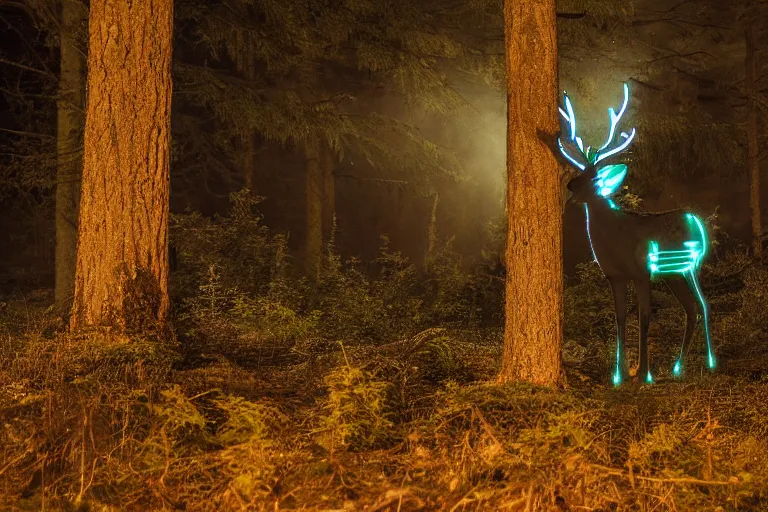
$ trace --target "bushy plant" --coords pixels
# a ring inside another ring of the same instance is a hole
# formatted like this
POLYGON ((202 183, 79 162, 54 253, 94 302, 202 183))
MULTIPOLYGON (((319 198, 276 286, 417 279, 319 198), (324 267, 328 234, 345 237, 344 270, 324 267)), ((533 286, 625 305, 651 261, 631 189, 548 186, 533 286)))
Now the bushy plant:
POLYGON ((262 199, 245 190, 231 194, 230 199, 231 206, 228 215, 208 218, 192 211, 171 216, 170 232, 171 242, 176 248, 179 270, 172 275, 173 292, 185 298, 196 294, 199 286, 208 280, 211 267, 215 267, 220 280, 226 288, 236 288, 254 296, 267 293, 272 282, 287 275, 290 267, 290 261, 286 237, 271 232, 264 224, 257 208, 262 199))
POLYGON ((370 372, 346 362, 330 372, 324 378, 329 393, 322 403, 322 411, 318 418, 321 425, 318 431, 322 443, 332 452, 336 450, 360 450, 378 446, 393 435, 391 430, 392 424, 388 417, 387 394, 388 383, 377 380, 370 372))

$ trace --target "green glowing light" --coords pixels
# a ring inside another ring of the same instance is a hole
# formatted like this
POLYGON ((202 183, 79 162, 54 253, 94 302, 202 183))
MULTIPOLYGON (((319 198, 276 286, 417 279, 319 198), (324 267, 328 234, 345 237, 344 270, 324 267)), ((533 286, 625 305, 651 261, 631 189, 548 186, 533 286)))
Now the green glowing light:
POLYGON ((689 222, 693 221, 698 229, 701 237, 701 244, 702 250, 701 257, 703 258, 706 252, 706 248, 708 244, 707 234, 702 222, 696 215, 687 212, 686 217, 689 222))
POLYGON ((686 275, 686 279, 694 290, 702 309, 703 322, 707 347, 707 364, 709 369, 712 370, 716 367, 716 362, 711 345, 711 341, 708 318, 708 306, 703 296, 696 274, 694 272, 690 272, 686 275))
POLYGON ((614 374, 612 379, 614 386, 618 386, 622 383, 621 364, 620 365, 621 360, 621 356, 619 339, 617 337, 616 354, 616 365, 614 374))
MULTIPOLYGON (((577 134, 577 125, 572 102, 565 91, 564 100, 565 109, 559 107, 559 114, 568 124, 569 138, 579 149, 573 156, 568 153, 558 137, 559 150, 569 162, 582 171, 594 172, 595 195, 604 199, 612 210, 620 210, 619 206, 609 197, 621 187, 628 171, 626 164, 606 165, 596 170, 597 163, 626 149, 631 143, 636 135, 636 129, 632 128, 629 133, 620 132, 618 139, 621 143, 616 147, 609 149, 615 138, 619 122, 627 110, 629 99, 629 86, 624 82, 623 87, 624 97, 621 107, 617 113, 612 107, 608 109, 610 124, 608 139, 598 150, 588 145, 585 151, 583 141, 577 134)), ((685 217, 691 239, 683 241, 681 246, 661 249, 658 241, 652 240, 648 241, 647 264, 651 277, 671 275, 679 275, 684 277, 699 303, 703 312, 707 349, 707 359, 709 368, 714 369, 716 361, 712 350, 708 318, 708 308, 699 284, 697 275, 707 250, 708 242, 707 234, 701 219, 690 213, 686 213, 685 217)), ((617 386, 622 383, 620 344, 617 339, 616 367, 612 378, 613 384, 617 386)), ((594 261, 600 266, 593 246, 590 228, 590 218, 588 204, 584 204, 587 233, 594 261)), ((683 354, 681 353, 673 369, 674 375, 680 375, 682 371, 683 354)), ((653 383, 652 374, 648 372, 644 380, 649 384, 653 383)))
MULTIPOLYGON (((692 235, 698 235, 699 240, 690 240, 683 242, 684 249, 667 250, 661 251, 656 241, 649 242, 648 259, 648 268, 652 276, 678 274, 684 277, 700 305, 702 311, 707 350, 707 364, 710 369, 715 369, 716 361, 712 348, 709 324, 708 306, 702 292, 697 275, 705 255, 708 243, 707 234, 702 222, 696 215, 686 212, 685 217, 692 235)), ((680 375, 682 368, 682 360, 684 355, 681 347, 681 353, 673 369, 674 375, 680 375)))
POLYGON ((599 189, 601 197, 607 197, 613 194, 621 185, 628 172, 628 167, 624 164, 620 164, 616 165, 607 165, 603 167, 597 172, 596 178, 596 185, 599 189))
POLYGON ((683 274, 697 270, 701 263, 704 250, 699 249, 702 245, 701 241, 687 241, 682 244, 689 249, 679 250, 669 250, 661 251, 656 240, 649 242, 649 248, 647 257, 648 261, 648 268, 652 276, 658 274, 662 275, 669 274, 683 274))

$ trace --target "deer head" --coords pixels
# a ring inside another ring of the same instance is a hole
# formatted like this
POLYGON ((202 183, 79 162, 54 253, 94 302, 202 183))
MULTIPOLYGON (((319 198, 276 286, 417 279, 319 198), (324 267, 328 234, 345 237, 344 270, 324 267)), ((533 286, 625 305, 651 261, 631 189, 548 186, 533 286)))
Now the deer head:
POLYGON ((564 92, 564 108, 559 108, 560 115, 565 121, 568 136, 564 141, 559 135, 557 142, 560 151, 570 165, 578 171, 577 176, 568 182, 567 187, 572 194, 570 202, 585 203, 596 198, 602 198, 615 206, 610 198, 620 187, 627 173, 627 166, 623 164, 601 164, 599 163, 619 153, 628 147, 636 134, 634 127, 629 134, 622 131, 617 134, 617 127, 627 108, 629 97, 628 85, 624 83, 624 100, 618 114, 612 107, 608 109, 610 124, 609 134, 604 144, 598 150, 589 146, 585 148, 582 140, 577 133, 576 119, 572 104, 566 92, 564 92))

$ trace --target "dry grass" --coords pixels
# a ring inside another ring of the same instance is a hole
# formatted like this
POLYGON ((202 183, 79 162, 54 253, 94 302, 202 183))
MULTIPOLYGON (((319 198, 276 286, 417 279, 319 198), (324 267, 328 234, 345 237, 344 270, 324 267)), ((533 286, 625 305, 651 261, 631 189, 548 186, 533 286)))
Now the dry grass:
POLYGON ((650 387, 610 389, 589 376, 593 363, 579 357, 568 367, 570 388, 560 393, 521 385, 498 386, 491 382, 499 361, 499 332, 466 332, 429 329, 414 337, 382 345, 343 345, 309 340, 295 345, 293 356, 243 362, 209 354, 193 367, 179 366, 173 347, 162 348, 150 340, 121 338, 97 332, 76 339, 59 333, 59 325, 38 309, 45 300, 8 303, 4 311, 0 351, 0 510, 329 510, 392 511, 430 510, 589 511, 768 511, 768 381, 754 373, 706 375, 692 363, 687 382, 662 382, 650 387))

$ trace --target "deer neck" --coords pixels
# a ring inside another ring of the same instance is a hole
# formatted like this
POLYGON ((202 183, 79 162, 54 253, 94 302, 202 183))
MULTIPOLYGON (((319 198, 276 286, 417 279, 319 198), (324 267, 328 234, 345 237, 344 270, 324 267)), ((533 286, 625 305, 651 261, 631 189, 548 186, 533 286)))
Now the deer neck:
POLYGON ((604 248, 606 242, 604 233, 606 228, 611 232, 618 228, 617 223, 621 223, 621 218, 624 217, 623 212, 613 203, 605 198, 595 196, 583 204, 585 213, 586 229, 591 251, 595 261, 602 267, 599 256, 604 248))
POLYGON ((623 215, 620 208, 612 200, 602 197, 596 196, 591 198, 584 203, 585 211, 588 211, 588 214, 596 218, 617 218, 623 215))

